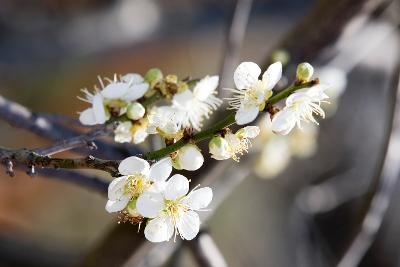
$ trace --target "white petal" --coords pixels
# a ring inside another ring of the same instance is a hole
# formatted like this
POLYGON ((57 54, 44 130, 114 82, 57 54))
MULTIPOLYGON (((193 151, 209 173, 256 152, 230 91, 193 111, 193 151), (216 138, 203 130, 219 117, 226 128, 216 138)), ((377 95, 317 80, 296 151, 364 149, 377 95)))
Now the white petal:
POLYGON ((254 87, 257 84, 259 75, 261 74, 261 70, 259 66, 255 63, 251 62, 242 62, 236 69, 234 73, 234 80, 235 84, 238 89, 246 89, 254 87))
POLYGON ((270 65, 266 71, 264 72, 262 80, 266 89, 268 90, 272 90, 273 88, 278 82, 281 79, 282 75, 282 66, 281 62, 278 61, 270 65))
POLYGON ((111 83, 106 86, 101 92, 102 95, 106 98, 113 99, 117 99, 121 98, 126 94, 128 89, 128 85, 126 83, 118 82, 114 82, 116 83, 111 83))
POLYGON ((260 132, 260 128, 257 126, 247 126, 242 129, 243 132, 241 133, 244 138, 254 138, 258 136, 260 132))
POLYGON ((191 90, 185 90, 184 92, 175 94, 172 101, 175 107, 188 108, 190 108, 191 101, 193 100, 194 96, 191 90))
POLYGON ((107 118, 104 105, 103 102, 103 98, 100 94, 96 94, 93 98, 93 109, 94 115, 96 119, 98 124, 102 124, 106 122, 107 118))
POLYGON ((139 213, 143 216, 149 218, 153 218, 157 217, 164 208, 164 206, 165 208, 163 195, 160 193, 146 192, 139 196, 136 203, 136 208, 139 213))
POLYGON ((188 204, 192 210, 198 210, 206 208, 210 203, 212 201, 213 195, 212 189, 208 187, 204 187, 193 191, 185 198, 184 203, 188 204))
POLYGON ((149 176, 150 181, 156 181, 154 182, 165 181, 169 177, 172 171, 172 162, 170 157, 167 157, 160 160, 151 166, 148 178, 149 176))
POLYGON ((146 239, 147 239, 152 242, 158 242, 169 241, 169 240, 172 236, 174 232, 174 227, 171 223, 169 218, 165 215, 158 217, 149 221, 145 228, 144 232, 146 239))
POLYGON ((109 184, 108 191, 108 199, 111 200, 117 200, 123 197, 124 195, 124 191, 126 182, 128 177, 127 176, 123 176, 121 177, 116 178, 109 184))
POLYGON ((144 142, 148 135, 147 129, 145 128, 138 128, 133 135, 133 142, 134 144, 138 144, 144 142))
POLYGON ((121 161, 121 162, 118 168, 119 172, 123 175, 131 175, 140 173, 146 175, 149 173, 150 166, 148 162, 146 160, 133 156, 131 156, 121 161))
POLYGON ((165 193, 165 199, 170 200, 175 200, 187 194, 189 190, 189 183, 188 179, 184 176, 179 174, 174 174, 168 181, 165 190, 164 195, 165 193))
POLYGON ((187 240, 191 240, 196 237, 199 231, 200 225, 200 221, 199 217, 197 213, 193 211, 188 211, 184 213, 183 213, 181 218, 177 223, 178 230, 182 238, 187 240))
POLYGON ((273 132, 278 133, 276 134, 286 135, 293 129, 296 123, 296 121, 294 117, 295 115, 292 111, 285 109, 283 109, 283 110, 277 113, 273 118, 271 127, 273 132))
POLYGON ((136 100, 140 98, 145 94, 149 87, 149 84, 147 83, 141 83, 139 84, 135 84, 131 85, 127 91, 127 92, 123 97, 124 100, 128 101, 132 101, 136 100))
POLYGON ((97 124, 97 121, 95 117, 94 112, 92 108, 89 108, 81 112, 79 118, 80 122, 84 125, 93 125, 97 124))
POLYGON ((324 84, 320 84, 313 86, 306 91, 307 95, 314 101, 321 101, 326 99, 329 98, 325 93, 325 89, 326 91, 328 87, 328 85, 324 84))
POLYGON ((136 84, 142 83, 144 80, 144 79, 140 74, 134 73, 129 73, 121 77, 121 80, 127 83, 136 84))
POLYGON ((205 101, 208 97, 209 96, 214 93, 218 85, 219 80, 219 76, 206 76, 206 77, 200 80, 196 85, 193 90, 194 97, 201 101, 205 101))
POLYGON ((130 196, 126 195, 121 198, 117 200, 108 200, 105 207, 106 211, 110 213, 117 212, 122 210, 126 207, 130 200, 130 196))
POLYGON ((259 108, 255 106, 250 106, 252 107, 240 107, 235 116, 236 123, 239 125, 241 125, 249 123, 255 120, 259 112, 259 108))
POLYGON ((187 144, 189 145, 186 145, 182 148, 178 150, 178 155, 176 159, 175 160, 178 164, 179 169, 183 169, 187 170, 192 171, 199 169, 203 164, 204 162, 204 158, 202 154, 197 146, 192 144, 187 144))

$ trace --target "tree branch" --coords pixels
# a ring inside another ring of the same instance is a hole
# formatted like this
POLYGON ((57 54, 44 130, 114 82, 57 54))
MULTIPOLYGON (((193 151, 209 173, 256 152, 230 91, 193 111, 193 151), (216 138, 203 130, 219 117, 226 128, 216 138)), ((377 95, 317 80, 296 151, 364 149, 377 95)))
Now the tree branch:
MULTIPOLYGON (((23 149, 12 150, 0 147, 0 158, 2 163, 8 165, 10 161, 13 163, 17 163, 25 165, 29 168, 28 174, 33 175, 35 174, 35 167, 45 168, 62 169, 95 169, 104 171, 109 173, 113 176, 118 175, 118 168, 120 161, 118 160, 107 160, 96 158, 92 156, 88 156, 84 158, 69 159, 57 158, 52 158, 48 156, 40 155, 33 150, 23 149)), ((12 168, 6 171, 12 173, 12 168)))

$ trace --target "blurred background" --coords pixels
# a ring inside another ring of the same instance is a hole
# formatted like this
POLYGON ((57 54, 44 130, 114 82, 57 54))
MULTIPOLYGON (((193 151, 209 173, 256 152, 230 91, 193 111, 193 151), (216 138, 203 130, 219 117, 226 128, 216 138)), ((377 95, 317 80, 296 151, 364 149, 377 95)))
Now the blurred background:
MULTIPOLYGON (((254 61, 261 65, 278 59, 286 62, 285 75, 281 85, 292 81, 296 64, 308 60, 316 69, 314 75, 331 84, 331 105, 327 107, 328 115, 318 128, 310 127, 283 138, 271 136, 266 121, 259 121, 264 131, 253 147, 251 155, 239 163, 230 183, 230 172, 218 174, 232 185, 216 184, 230 189, 212 208, 212 216, 203 224, 223 256, 227 266, 336 266, 345 255, 361 227, 362 222, 383 179, 381 171, 393 117, 399 71, 399 40, 400 10, 399 1, 354 1, 270 0, 266 1, 110 0, 0 0, 0 95, 37 112, 62 114, 74 118, 86 105, 76 98, 82 87, 92 88, 97 82, 97 75, 105 77, 132 72, 145 73, 149 68, 158 67, 165 73, 196 77, 221 73, 223 87, 232 86, 232 72, 239 61, 254 61), (232 20, 240 26, 231 27, 232 20)), ((138 264, 130 255, 140 244, 135 241, 128 255, 110 254, 108 246, 126 248, 127 237, 138 235, 134 226, 118 226, 116 218, 104 210, 106 199, 101 193, 49 176, 40 175, 32 179, 21 170, 13 179, 0 172, 0 266, 152 266, 163 264, 171 266, 203 266, 185 243, 175 245, 177 252, 169 249, 163 260, 138 264)), ((400 266, 400 230, 399 185, 393 182, 390 191, 382 201, 389 203, 387 212, 381 216, 383 223, 367 252, 355 266, 400 266)), ((23 129, 15 128, 0 120, 0 146, 38 148, 51 142, 23 129)), ((142 243, 140 260, 150 255, 148 244, 142 243)), ((110 181, 109 176, 98 171, 97 176, 110 181)), ((207 176, 210 168, 202 167, 202 175, 207 176)))

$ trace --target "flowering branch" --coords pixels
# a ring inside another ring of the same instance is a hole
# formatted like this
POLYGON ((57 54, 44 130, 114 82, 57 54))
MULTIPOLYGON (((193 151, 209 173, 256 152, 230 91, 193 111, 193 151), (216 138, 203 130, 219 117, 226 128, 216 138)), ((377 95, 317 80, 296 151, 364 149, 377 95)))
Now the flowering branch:
MULTIPOLYGON (((192 142, 195 143, 211 138, 225 128, 230 126, 235 123, 235 112, 232 112, 225 118, 218 122, 213 126, 205 130, 193 135, 190 139, 181 139, 173 144, 159 150, 153 151, 148 153, 144 155, 144 158, 148 160, 156 160, 165 157, 181 148, 185 145, 192 142)), ((315 79, 310 81, 290 86, 268 99, 265 103, 265 107, 273 105, 288 97, 288 96, 296 91, 304 88, 311 87, 319 83, 319 79, 315 79)))

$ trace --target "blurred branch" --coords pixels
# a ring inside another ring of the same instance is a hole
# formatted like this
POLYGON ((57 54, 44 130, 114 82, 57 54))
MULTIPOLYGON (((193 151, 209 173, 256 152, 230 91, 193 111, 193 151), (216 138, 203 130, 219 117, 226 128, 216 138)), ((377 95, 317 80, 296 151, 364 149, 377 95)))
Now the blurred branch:
POLYGON ((205 267, 226 267, 228 266, 221 252, 218 248, 210 234, 203 230, 201 230, 195 239, 187 243, 187 246, 190 250, 197 262, 198 266, 205 267))
MULTIPOLYGON (((0 95, 0 118, 7 122, 11 125, 18 128, 24 129, 41 137, 46 139, 55 140, 74 138, 82 134, 58 123, 49 120, 37 113, 31 111, 25 107, 15 102, 9 100, 0 95)), ((120 147, 106 143, 107 142, 98 141, 96 145, 100 149, 94 154, 115 158, 122 158, 128 156, 128 152, 120 147)), ((134 150, 137 154, 142 152, 139 149, 135 148, 134 150)))
POLYGON ((386 150, 386 155, 384 155, 384 159, 378 181, 378 188, 376 192, 372 197, 366 214, 363 220, 360 231, 354 239, 349 248, 339 262, 337 266, 342 267, 353 267, 358 266, 361 260, 372 244, 379 229, 389 205, 390 199, 394 191, 396 183, 399 177, 400 171, 400 103, 400 60, 398 60, 391 86, 391 95, 389 96, 390 106, 389 115, 389 123, 387 128, 391 130, 388 135, 387 142, 384 146, 386 150))
POLYGON ((46 176, 50 178, 57 178, 62 181, 69 182, 76 184, 89 189, 97 191, 103 194, 107 194, 109 182, 102 179, 96 176, 87 175, 73 170, 40 169, 38 172, 39 175, 46 176))
MULTIPOLYGON (((222 65, 220 73, 221 80, 220 81, 220 86, 222 87, 226 86, 226 81, 229 79, 227 78, 232 76, 235 66, 238 62, 240 56, 240 52, 245 35, 246 29, 248 23, 252 5, 253 0, 237 0, 232 14, 227 36, 226 37, 225 53, 223 59, 222 65)), ((225 92, 220 92, 220 95, 223 97, 225 92)))

